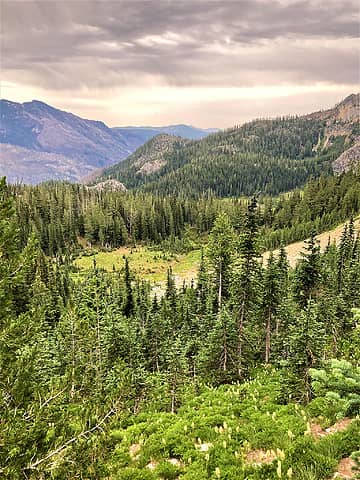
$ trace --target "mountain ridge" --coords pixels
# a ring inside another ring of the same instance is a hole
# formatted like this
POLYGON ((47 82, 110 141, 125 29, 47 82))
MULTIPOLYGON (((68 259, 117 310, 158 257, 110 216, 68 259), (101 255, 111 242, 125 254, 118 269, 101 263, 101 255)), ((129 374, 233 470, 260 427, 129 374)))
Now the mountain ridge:
MULTIPOLYGON (((39 100, 19 103, 10 100, 0 99, 0 175, 6 175, 10 184, 21 180, 25 183, 38 183, 48 179, 79 181, 84 177, 93 175, 103 168, 123 160, 146 141, 133 130, 137 128, 132 126, 132 131, 127 133, 121 129, 108 127, 103 121, 84 119, 70 112, 58 109, 39 100)), ((207 135, 206 131, 192 127, 187 127, 197 135, 207 135)), ((168 130, 177 126, 168 126, 168 130)))
MULTIPOLYGON (((122 165, 116 164, 109 169, 104 169, 99 179, 115 178, 124 183, 127 188, 139 188, 154 193, 171 194, 175 191, 184 195, 194 196, 207 192, 221 196, 251 195, 258 191, 274 195, 300 186, 310 178, 333 170, 336 174, 357 165, 359 158, 358 142, 359 138, 359 94, 351 94, 333 108, 301 116, 290 116, 273 119, 259 119, 212 134, 201 140, 187 143, 172 152, 167 153, 166 158, 157 169, 145 176, 140 174, 133 166, 141 152, 137 151, 122 165)), ((147 143, 141 149, 148 149, 148 156, 155 156, 151 149, 151 143, 147 143)))

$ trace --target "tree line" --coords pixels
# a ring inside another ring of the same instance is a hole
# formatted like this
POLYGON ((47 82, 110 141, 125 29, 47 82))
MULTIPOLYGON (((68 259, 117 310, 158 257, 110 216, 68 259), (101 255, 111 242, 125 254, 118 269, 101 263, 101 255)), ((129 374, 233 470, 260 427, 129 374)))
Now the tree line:
MULTIPOLYGON (((211 230, 218 215, 222 212, 227 213, 234 228, 238 230, 244 222, 248 202, 247 198, 233 198, 221 199, 207 194, 196 200, 180 198, 176 196, 160 196, 149 193, 97 191, 84 186, 58 182, 33 186, 13 186, 9 187, 14 196, 20 243, 24 246, 30 234, 34 234, 38 240, 43 251, 49 256, 77 250, 83 245, 105 248, 114 248, 124 245, 142 242, 158 244, 167 240, 166 245, 178 244, 188 229, 193 229, 196 237, 207 233, 211 230)), ((278 248, 282 243, 286 244, 307 238, 312 230, 319 233, 333 227, 349 218, 357 215, 360 210, 360 182, 358 173, 349 172, 338 176, 322 176, 307 183, 302 190, 298 189, 275 198, 259 195, 256 214, 261 233, 262 248, 266 250, 278 248)))

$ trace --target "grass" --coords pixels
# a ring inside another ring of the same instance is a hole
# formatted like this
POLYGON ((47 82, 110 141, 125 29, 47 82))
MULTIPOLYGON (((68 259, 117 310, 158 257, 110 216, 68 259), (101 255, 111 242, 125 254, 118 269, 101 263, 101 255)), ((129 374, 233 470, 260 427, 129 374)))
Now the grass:
MULTIPOLYGON (((114 269, 119 270, 123 268, 124 264, 124 257, 128 258, 131 270, 142 279, 149 281, 154 288, 155 293, 161 293, 166 280, 168 268, 171 267, 175 278, 175 282, 178 287, 182 285, 184 281, 188 285, 196 278, 200 261, 201 254, 199 249, 193 250, 186 254, 180 255, 172 254, 168 252, 154 250, 148 247, 139 245, 135 247, 122 247, 110 252, 100 252, 90 256, 82 256, 75 260, 75 265, 83 272, 92 268, 94 257, 98 266, 110 272, 114 269)), ((324 250, 329 241, 338 243, 341 237, 344 227, 344 223, 334 229, 317 235, 320 244, 321 250, 324 250)), ((285 247, 290 265, 294 267, 301 256, 301 252, 304 251, 304 240, 291 244, 285 247)), ((360 231, 360 219, 355 220, 355 229, 360 231)), ((269 252, 263 254, 264 261, 268 258, 269 252)))
POLYGON ((176 283, 179 287, 184 281, 188 284, 196 277, 200 261, 200 250, 195 250, 183 255, 176 255, 165 252, 153 250, 145 246, 137 246, 132 248, 128 247, 122 247, 110 252, 99 252, 92 256, 83 256, 76 259, 74 263, 82 272, 91 269, 95 258, 97 266, 111 272, 114 268, 119 271, 124 265, 124 258, 127 257, 129 262, 130 268, 136 275, 145 280, 149 281, 152 285, 159 286, 163 285, 166 281, 168 268, 171 266, 176 283))

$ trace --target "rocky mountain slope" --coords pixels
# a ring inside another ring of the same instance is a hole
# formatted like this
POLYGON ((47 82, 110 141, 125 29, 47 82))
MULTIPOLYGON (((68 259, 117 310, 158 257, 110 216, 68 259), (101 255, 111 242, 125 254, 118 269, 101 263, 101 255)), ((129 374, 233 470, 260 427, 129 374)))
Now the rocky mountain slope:
POLYGON ((91 190, 95 190, 99 192, 107 191, 116 192, 122 191, 126 191, 126 187, 120 182, 114 179, 110 179, 99 183, 93 186, 87 186, 85 187, 91 190))
MULTIPOLYGON (((110 128, 102 122, 84 119, 70 113, 59 110, 39 101, 26 102, 22 104, 0 99, 0 176, 5 175, 9 182, 21 181, 25 183, 36 183, 50 179, 65 179, 71 181, 78 181, 108 166, 121 161, 132 153, 151 137, 156 135, 163 129, 137 127, 125 128, 110 128)), ((192 138, 207 135, 207 131, 187 126, 176 126, 162 127, 169 131, 177 131, 192 138)))
POLYGON ((258 120, 211 135, 199 141, 188 142, 166 153, 166 161, 162 160, 152 163, 154 144, 150 141, 123 163, 105 170, 100 178, 115 178, 123 183, 128 188, 140 188, 147 191, 171 194, 175 191, 186 196, 195 196, 207 192, 221 196, 251 195, 259 191, 272 196, 302 185, 311 177, 320 175, 322 172, 341 171, 357 163, 359 150, 357 146, 359 130, 359 95, 351 95, 331 109, 299 117, 287 117, 270 120, 258 120), (154 168, 149 168, 145 174, 137 165, 139 158, 147 166, 146 157, 154 168))
POLYGON ((359 111, 360 94, 351 94, 339 103, 332 108, 325 110, 318 111, 304 116, 306 118, 324 120, 328 123, 328 125, 334 124, 334 122, 339 122, 350 123, 355 121, 359 122, 359 111))
POLYGON ((346 149, 333 163, 333 169, 336 174, 354 168, 358 168, 360 163, 360 94, 353 94, 348 97, 335 108, 333 117, 327 116, 326 137, 330 143, 339 136, 343 136, 346 149))
POLYGON ((97 181, 109 178, 120 179, 125 184, 127 188, 131 188, 146 182, 147 178, 152 176, 160 171, 167 163, 167 159, 174 153, 189 142, 189 141, 177 136, 164 134, 159 134, 153 138, 122 162, 106 169, 103 171, 97 181))
POLYGON ((321 142, 319 142, 318 148, 322 149, 327 148, 335 144, 343 142, 343 151, 333 162, 332 166, 335 173, 340 173, 358 166, 360 159, 360 101, 360 94, 351 94, 333 108, 308 115, 308 118, 321 120, 325 122, 324 134, 321 142))
POLYGON ((9 182, 21 180, 25 183, 36 183, 43 180, 52 179, 64 179, 75 181, 94 170, 121 160, 131 153, 131 148, 125 139, 101 122, 83 119, 70 113, 59 110, 39 101, 26 102, 22 104, 1 100, 1 127, 0 132, 1 152, 0 175, 7 175, 9 182))

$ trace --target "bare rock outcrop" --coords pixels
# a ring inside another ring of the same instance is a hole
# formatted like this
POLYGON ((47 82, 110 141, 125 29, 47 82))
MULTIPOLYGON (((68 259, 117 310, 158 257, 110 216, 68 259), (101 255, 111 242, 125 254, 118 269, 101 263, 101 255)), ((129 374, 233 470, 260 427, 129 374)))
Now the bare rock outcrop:
POLYGON ((342 173, 348 171, 352 169, 357 169, 360 165, 360 138, 358 138, 354 145, 345 151, 334 161, 332 166, 335 173, 342 173))

